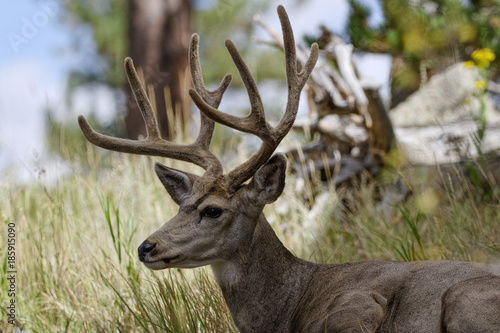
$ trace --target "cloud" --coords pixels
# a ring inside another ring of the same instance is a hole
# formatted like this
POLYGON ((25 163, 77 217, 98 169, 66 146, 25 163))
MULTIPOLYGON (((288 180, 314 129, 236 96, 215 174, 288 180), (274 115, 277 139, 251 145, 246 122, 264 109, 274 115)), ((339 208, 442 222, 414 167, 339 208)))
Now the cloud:
POLYGON ((13 164, 28 163, 32 158, 34 151, 43 152, 44 127, 44 110, 49 107, 56 109, 62 107, 64 103, 64 99, 61 95, 65 83, 50 72, 47 67, 40 64, 37 58, 25 59, 4 62, 0 67, 0 167, 13 164))

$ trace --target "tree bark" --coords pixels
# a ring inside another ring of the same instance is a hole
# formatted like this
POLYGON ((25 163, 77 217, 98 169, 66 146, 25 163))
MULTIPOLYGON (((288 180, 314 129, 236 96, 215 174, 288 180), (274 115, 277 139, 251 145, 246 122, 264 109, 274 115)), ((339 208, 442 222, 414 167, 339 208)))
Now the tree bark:
MULTIPOLYGON (((152 103, 156 106, 158 122, 162 136, 167 139, 171 139, 173 135, 171 128, 173 119, 167 119, 167 107, 179 117, 182 125, 186 119, 181 111, 188 112, 189 108, 184 77, 188 66, 187 56, 191 29, 191 1, 179 0, 129 0, 129 54, 137 68, 141 69, 146 83, 148 93, 153 89, 155 97, 150 96, 152 103), (170 93, 170 101, 166 102, 165 86, 170 93)), ((141 135, 146 136, 146 129, 132 92, 127 88, 128 93, 127 104, 128 113, 125 119, 127 136, 132 139, 136 139, 141 135)))

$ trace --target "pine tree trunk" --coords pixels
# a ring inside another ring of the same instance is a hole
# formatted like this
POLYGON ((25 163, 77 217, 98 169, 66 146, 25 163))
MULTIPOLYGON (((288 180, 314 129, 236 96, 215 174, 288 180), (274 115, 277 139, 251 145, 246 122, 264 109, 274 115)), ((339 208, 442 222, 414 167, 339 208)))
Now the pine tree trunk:
MULTIPOLYGON (((189 103, 186 98, 186 90, 184 76, 188 65, 187 58, 191 26, 191 2, 183 0, 129 0, 129 55, 133 60, 136 67, 141 69, 148 87, 154 89, 155 98, 152 102, 156 107, 160 129, 163 137, 170 140, 173 134, 169 129, 167 117, 167 105, 164 92, 166 86, 170 92, 170 100, 173 111, 179 110, 189 111, 189 103)), ((128 113, 125 120, 128 138, 136 139, 141 135, 145 136, 146 132, 142 118, 131 91, 127 88, 128 93, 127 102, 128 113)), ((180 120, 184 123, 183 115, 179 113, 180 120)))

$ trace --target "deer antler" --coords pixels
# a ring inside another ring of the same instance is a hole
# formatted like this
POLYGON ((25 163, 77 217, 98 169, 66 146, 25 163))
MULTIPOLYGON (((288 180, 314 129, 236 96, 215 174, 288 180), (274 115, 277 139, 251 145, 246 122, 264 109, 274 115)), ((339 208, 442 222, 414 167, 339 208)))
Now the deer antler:
POLYGON ((251 158, 224 177, 224 185, 229 191, 234 190, 245 181, 252 177, 256 170, 269 159, 279 144, 291 128, 297 115, 300 93, 313 69, 318 57, 318 47, 316 43, 312 45, 310 55, 301 71, 297 71, 296 51, 293 33, 289 19, 283 6, 279 6, 278 11, 283 33, 285 58, 286 62, 286 74, 288 86, 288 96, 286 110, 282 119, 276 127, 271 126, 266 120, 263 105, 254 79, 232 42, 227 40, 225 44, 238 70, 247 90, 251 106, 251 113, 246 117, 237 117, 222 112, 212 105, 208 104, 205 98, 201 96, 198 90, 190 89, 190 96, 201 111, 212 120, 237 130, 258 136, 263 142, 259 150, 251 158))
MULTIPOLYGON (((181 145, 167 141, 161 138, 153 108, 139 79, 131 58, 125 58, 125 68, 127 77, 147 128, 147 137, 142 140, 132 140, 112 137, 95 132, 83 116, 79 116, 78 120, 82 131, 87 139, 92 143, 100 147, 110 150, 128 153, 166 157, 193 163, 205 169, 207 173, 216 176, 222 174, 222 165, 215 155, 209 149, 215 125, 214 121, 201 114, 201 123, 198 137, 193 144, 181 145)), ((225 76, 216 90, 210 91, 205 88, 198 53, 198 34, 192 34, 189 52, 190 66, 193 84, 200 97, 204 102, 213 107, 218 107, 223 95, 232 79, 230 74, 225 76)))
POLYGON ((253 175, 259 167, 266 163, 291 128, 297 115, 300 93, 313 69, 318 57, 318 46, 314 43, 311 48, 311 53, 301 71, 297 71, 296 51, 293 33, 285 8, 278 6, 278 12, 283 32, 286 73, 288 85, 288 99, 284 116, 276 127, 271 126, 266 120, 262 101, 254 79, 239 53, 231 41, 226 41, 226 46, 240 74, 247 90, 251 106, 251 114, 243 118, 230 115, 217 110, 223 95, 232 79, 230 74, 225 75, 216 91, 209 91, 204 84, 198 52, 199 35, 192 34, 189 52, 189 61, 194 89, 189 89, 190 96, 201 111, 201 124, 199 134, 194 143, 187 145, 180 145, 165 140, 161 138, 153 109, 130 58, 125 58, 125 68, 128 79, 147 128, 147 137, 142 140, 130 140, 107 136, 94 131, 82 115, 78 118, 81 129, 88 140, 99 147, 120 152, 166 157, 189 162, 204 168, 207 174, 218 177, 224 172, 221 163, 209 148, 216 122, 244 132, 258 136, 263 142, 259 150, 247 161, 223 177, 223 185, 230 193, 253 175))

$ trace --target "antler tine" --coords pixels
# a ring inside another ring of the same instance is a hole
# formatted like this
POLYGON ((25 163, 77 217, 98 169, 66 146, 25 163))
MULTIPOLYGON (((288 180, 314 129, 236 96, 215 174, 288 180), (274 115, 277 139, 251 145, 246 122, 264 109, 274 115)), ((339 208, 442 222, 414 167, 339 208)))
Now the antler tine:
POLYGON ((253 77, 238 51, 231 41, 226 40, 225 44, 239 72, 248 94, 251 107, 251 113, 246 117, 239 117, 224 113, 218 110, 204 101, 202 97, 195 91, 190 91, 191 98, 201 111, 213 120, 219 123, 237 130, 255 135, 264 141, 274 145, 275 139, 270 129, 273 128, 266 122, 263 104, 256 83, 253 77))
POLYGON ((311 46, 310 55, 300 72, 297 71, 296 51, 293 31, 287 14, 283 6, 279 5, 277 10, 281 23, 283 34, 284 50, 286 62, 286 74, 288 86, 288 99, 285 113, 282 119, 275 129, 278 137, 284 137, 289 131, 293 125, 297 114, 299 103, 300 94, 310 75, 317 61, 319 52, 317 43, 313 43, 311 46))
POLYGON ((259 150, 251 158, 224 177, 225 187, 230 190, 234 190, 245 181, 252 177, 256 170, 269 159, 281 141, 290 130, 297 115, 300 93, 313 69, 318 57, 318 47, 316 43, 312 44, 310 56, 301 71, 297 72, 296 50, 292 28, 286 12, 283 6, 278 6, 278 12, 283 32, 284 45, 286 64, 286 74, 288 86, 288 96, 286 110, 279 124, 274 129, 266 120, 263 105, 254 79, 232 42, 226 40, 226 46, 241 76, 247 90, 251 106, 251 113, 246 117, 237 117, 222 112, 207 104, 200 95, 194 91, 190 91, 191 98, 202 112, 213 120, 234 129, 258 136, 263 142, 259 150))
MULTIPOLYGON (((217 108, 220 104, 224 93, 232 80, 232 75, 226 73, 217 89, 210 91, 207 89, 204 83, 201 66, 199 58, 199 34, 194 33, 191 37, 189 52, 189 61, 192 81, 194 89, 207 104, 217 108)), ((202 112, 200 112, 200 130, 199 135, 195 143, 200 145, 207 149, 208 149, 211 141, 215 126, 215 122, 209 118, 202 112)))
POLYGON ((124 61, 125 70, 129 84, 132 90, 135 97, 140 111, 145 122, 146 127, 147 131, 147 137, 156 139, 161 137, 159 129, 157 123, 154 110, 148 98, 144 88, 141 83, 131 58, 127 57, 124 61))
POLYGON ((207 89, 204 83, 201 66, 199 58, 199 35, 195 33, 191 37, 191 41, 190 45, 189 54, 190 68, 193 85, 196 92, 198 92, 205 102, 212 106, 216 108, 218 107, 221 101, 223 95, 230 83, 232 79, 232 74, 226 74, 221 81, 217 89, 210 91, 207 89))
MULTIPOLYGON (((79 116, 78 120, 81 129, 86 138, 93 144, 105 149, 127 153, 165 157, 188 162, 195 164, 205 169, 207 173, 218 175, 222 174, 222 166, 219 160, 208 149, 213 130, 209 130, 213 123, 210 119, 205 118, 200 129, 200 133, 197 139, 193 144, 187 145, 176 144, 162 139, 158 127, 153 109, 144 89, 139 79, 131 58, 125 58, 125 68, 129 83, 133 92, 146 125, 147 131, 147 137, 142 140, 132 140, 113 137, 101 134, 97 132, 91 127, 83 116, 79 116)), ((218 105, 227 86, 231 78, 224 78, 223 82, 218 90, 218 105)))

